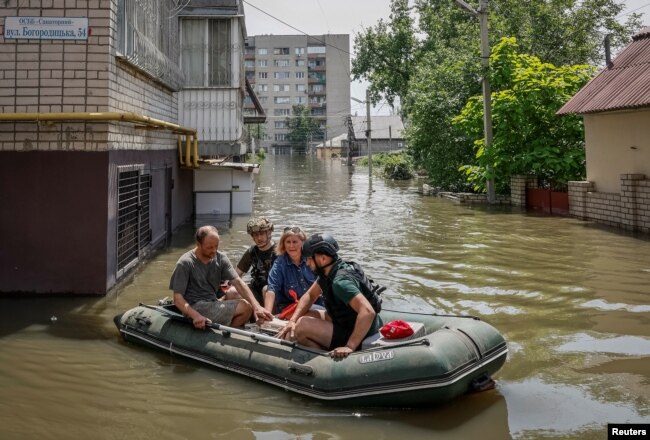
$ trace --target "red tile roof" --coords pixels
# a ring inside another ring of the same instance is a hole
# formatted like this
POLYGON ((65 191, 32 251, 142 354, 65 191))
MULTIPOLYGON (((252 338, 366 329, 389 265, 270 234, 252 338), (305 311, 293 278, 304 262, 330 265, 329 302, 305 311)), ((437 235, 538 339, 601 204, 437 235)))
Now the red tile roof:
POLYGON ((634 36, 632 41, 613 61, 610 67, 604 69, 568 101, 557 113, 559 115, 573 113, 583 114, 646 107, 650 107, 650 27, 646 27, 634 36))

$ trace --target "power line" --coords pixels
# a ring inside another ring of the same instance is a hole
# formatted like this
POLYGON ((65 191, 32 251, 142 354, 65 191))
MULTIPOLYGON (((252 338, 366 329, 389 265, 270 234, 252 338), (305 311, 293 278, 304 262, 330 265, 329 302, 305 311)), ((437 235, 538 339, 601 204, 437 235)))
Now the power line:
POLYGON ((614 18, 619 18, 634 13, 634 12, 647 7, 650 6, 650 3, 646 3, 648 4, 643 5, 632 10, 619 15, 616 17, 614 18))
POLYGON ((328 43, 290 24, 252 4, 246 0, 241 0, 246 4, 262 13, 279 22, 302 34, 315 40, 321 43, 326 46, 329 46, 347 54, 350 55, 352 54, 348 50, 342 49, 330 43, 328 43))

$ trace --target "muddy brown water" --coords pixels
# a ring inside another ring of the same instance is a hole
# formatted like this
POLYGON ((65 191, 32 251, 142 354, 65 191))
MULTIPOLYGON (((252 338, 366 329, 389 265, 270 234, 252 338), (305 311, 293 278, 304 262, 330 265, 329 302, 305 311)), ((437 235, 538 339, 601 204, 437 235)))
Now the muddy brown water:
MULTIPOLYGON (((336 161, 321 161, 300 156, 268 156, 257 179, 254 213, 270 216, 278 226, 299 225, 311 232, 330 232, 340 241, 342 257, 360 262, 375 279, 395 291, 384 300, 391 308, 475 315, 497 327, 507 338, 510 350, 506 364, 496 376, 497 389, 463 397, 443 406, 421 409, 375 409, 334 407, 245 378, 121 341, 112 321, 113 316, 142 302, 154 302, 168 294, 169 274, 181 253, 192 247, 193 224, 180 229, 167 249, 160 252, 117 292, 104 298, 0 298, 0 439, 6 439, 309 439, 409 439, 606 438, 606 422, 650 422, 650 241, 646 238, 590 225, 574 219, 543 216, 502 208, 466 207, 416 193, 417 182, 396 183, 367 177, 367 169, 350 170, 336 161)), ((250 242, 245 232, 246 215, 212 220, 222 232, 222 248, 236 261, 250 242)))

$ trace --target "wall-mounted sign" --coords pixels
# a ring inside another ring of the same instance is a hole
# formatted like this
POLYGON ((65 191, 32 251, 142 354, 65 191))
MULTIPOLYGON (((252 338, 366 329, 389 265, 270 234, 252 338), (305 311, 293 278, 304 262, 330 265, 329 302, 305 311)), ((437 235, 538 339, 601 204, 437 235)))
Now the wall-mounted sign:
POLYGON ((88 17, 28 17, 6 17, 5 22, 4 39, 30 39, 53 40, 87 40, 88 36, 88 17))

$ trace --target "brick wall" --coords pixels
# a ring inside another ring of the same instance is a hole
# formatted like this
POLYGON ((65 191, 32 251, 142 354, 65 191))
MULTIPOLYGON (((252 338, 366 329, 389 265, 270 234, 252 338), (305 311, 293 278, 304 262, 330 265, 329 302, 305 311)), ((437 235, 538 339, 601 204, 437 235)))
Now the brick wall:
MULTIPOLYGON (((23 112, 36 113, 124 111, 136 113, 177 123, 177 101, 172 91, 128 64, 117 60, 114 41, 117 25, 115 15, 117 0, 7 0, 0 10, 0 113, 23 112), (4 19, 9 16, 88 17, 90 34, 87 40, 48 40, 4 39, 4 19)), ((125 123, 61 122, 24 123, 0 123, 0 151, 100 151, 116 149, 176 149, 176 137, 168 132, 144 130, 125 123)))
POLYGON ((620 227, 631 231, 650 232, 650 181, 642 174, 620 174, 621 188, 621 193, 604 193, 594 191, 594 184, 590 182, 569 182, 569 202, 571 215, 584 220, 590 220, 598 223, 616 227, 620 227))
POLYGON ((511 191, 510 200, 512 205, 515 206, 526 207, 526 188, 537 188, 537 179, 535 176, 527 175, 516 175, 511 177, 511 191))

